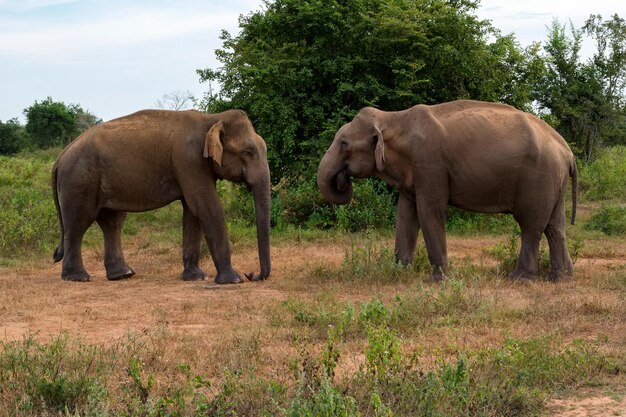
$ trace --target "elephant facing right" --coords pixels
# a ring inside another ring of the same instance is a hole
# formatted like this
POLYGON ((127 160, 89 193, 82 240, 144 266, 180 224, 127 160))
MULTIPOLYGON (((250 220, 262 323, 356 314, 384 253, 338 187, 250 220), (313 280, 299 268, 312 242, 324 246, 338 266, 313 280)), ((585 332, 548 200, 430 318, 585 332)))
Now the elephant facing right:
POLYGON ((577 173, 575 159, 565 140, 541 119, 507 105, 466 100, 433 105, 418 105, 403 111, 387 112, 372 108, 362 109, 352 121, 340 128, 318 167, 317 182, 322 195, 331 203, 346 204, 351 200, 353 191, 349 177, 378 177, 399 190, 396 224, 395 252, 396 260, 405 264, 410 263, 414 253, 418 231, 422 229, 429 260, 433 269, 432 278, 441 280, 448 268, 445 228, 445 213, 448 205, 475 212, 512 214, 520 226, 522 245, 513 278, 534 278, 538 272, 538 257, 541 238, 544 233, 549 244, 551 267, 548 279, 555 281, 573 278, 573 265, 566 245, 565 228, 565 198, 568 181, 572 177, 572 225, 575 218, 577 190, 577 173))

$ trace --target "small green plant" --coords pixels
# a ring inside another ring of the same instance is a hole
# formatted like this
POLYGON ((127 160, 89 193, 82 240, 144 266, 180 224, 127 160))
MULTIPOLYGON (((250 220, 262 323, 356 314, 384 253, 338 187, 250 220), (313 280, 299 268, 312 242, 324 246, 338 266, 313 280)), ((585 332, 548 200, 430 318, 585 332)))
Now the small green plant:
POLYGON ((136 389, 140 399, 143 404, 147 402, 151 390, 154 385, 154 377, 152 374, 148 374, 145 379, 145 382, 142 376, 142 366, 140 360, 136 356, 132 356, 129 362, 128 370, 128 374, 131 378, 134 384, 134 388, 136 389))

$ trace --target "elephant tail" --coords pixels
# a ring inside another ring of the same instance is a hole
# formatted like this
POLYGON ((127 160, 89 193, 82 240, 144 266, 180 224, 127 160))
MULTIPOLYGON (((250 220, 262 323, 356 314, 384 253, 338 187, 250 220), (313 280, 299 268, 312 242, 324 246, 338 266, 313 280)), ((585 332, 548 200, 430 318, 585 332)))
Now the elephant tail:
POLYGON ((61 238, 60 243, 55 250, 53 257, 54 263, 58 262, 63 259, 64 253, 64 227, 60 207, 58 196, 57 180, 58 164, 58 159, 53 166, 51 180, 52 192, 61 230, 61 238))
POLYGON ((577 168, 575 158, 573 158, 572 163, 570 167, 570 175, 572 179, 572 205, 571 224, 574 226, 575 222, 577 203, 578 184, 577 181, 577 168))

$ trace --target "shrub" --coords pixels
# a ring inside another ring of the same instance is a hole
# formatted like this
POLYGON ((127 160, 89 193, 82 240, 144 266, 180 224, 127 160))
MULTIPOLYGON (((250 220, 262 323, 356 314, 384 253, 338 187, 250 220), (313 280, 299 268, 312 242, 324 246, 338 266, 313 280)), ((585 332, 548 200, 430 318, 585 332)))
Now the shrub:
POLYGON ((602 150, 594 161, 587 165, 579 166, 580 176, 580 189, 586 198, 593 201, 605 200, 626 199, 626 146, 615 146, 602 150))
POLYGON ((618 235, 626 235, 626 207, 618 205, 602 205, 600 209, 596 212, 586 224, 585 229, 600 231, 609 236, 618 235))

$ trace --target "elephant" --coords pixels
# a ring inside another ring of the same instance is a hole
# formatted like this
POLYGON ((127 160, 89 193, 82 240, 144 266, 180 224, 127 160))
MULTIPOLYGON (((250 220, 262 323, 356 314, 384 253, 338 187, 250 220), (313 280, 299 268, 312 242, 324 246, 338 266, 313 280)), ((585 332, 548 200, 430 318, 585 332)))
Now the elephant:
POLYGON ((317 184, 324 198, 333 204, 347 204, 354 194, 350 178, 377 177, 399 190, 395 230, 395 256, 397 263, 408 264, 412 262, 418 233, 421 228, 432 271, 431 278, 441 280, 448 270, 445 223, 447 205, 474 212, 512 214, 520 227, 522 244, 515 270, 510 278, 525 280, 537 277, 539 248, 542 234, 546 235, 549 246, 551 267, 548 278, 552 281, 573 279, 573 265, 566 245, 565 226, 565 198, 568 181, 572 177, 572 225, 575 219, 577 192, 577 173, 575 157, 564 139, 546 123, 537 117, 504 104, 467 100, 461 100, 433 105, 418 105, 402 111, 388 112, 369 107, 362 109, 351 121, 340 128, 319 164, 317 175, 317 184))
POLYGON ((61 229, 61 241, 53 256, 55 263, 63 259, 61 278, 68 281, 90 281, 90 276, 83 266, 81 247, 83 235, 95 220, 104 234, 104 263, 108 280, 126 279, 135 274, 125 261, 121 244, 121 231, 127 212, 140 212, 159 208, 179 199, 183 207, 183 270, 181 278, 186 281, 207 279, 207 275, 199 266, 201 241, 205 238, 217 272, 214 282, 221 284, 243 282, 241 275, 233 269, 224 213, 217 193, 216 180, 227 180, 246 184, 254 197, 260 273, 246 275, 249 280, 265 280, 271 272, 269 233, 270 229, 270 177, 266 143, 255 131, 246 113, 240 110, 229 110, 215 115, 194 111, 143 110, 92 127, 80 135, 61 152, 52 169, 52 191, 61 229))

